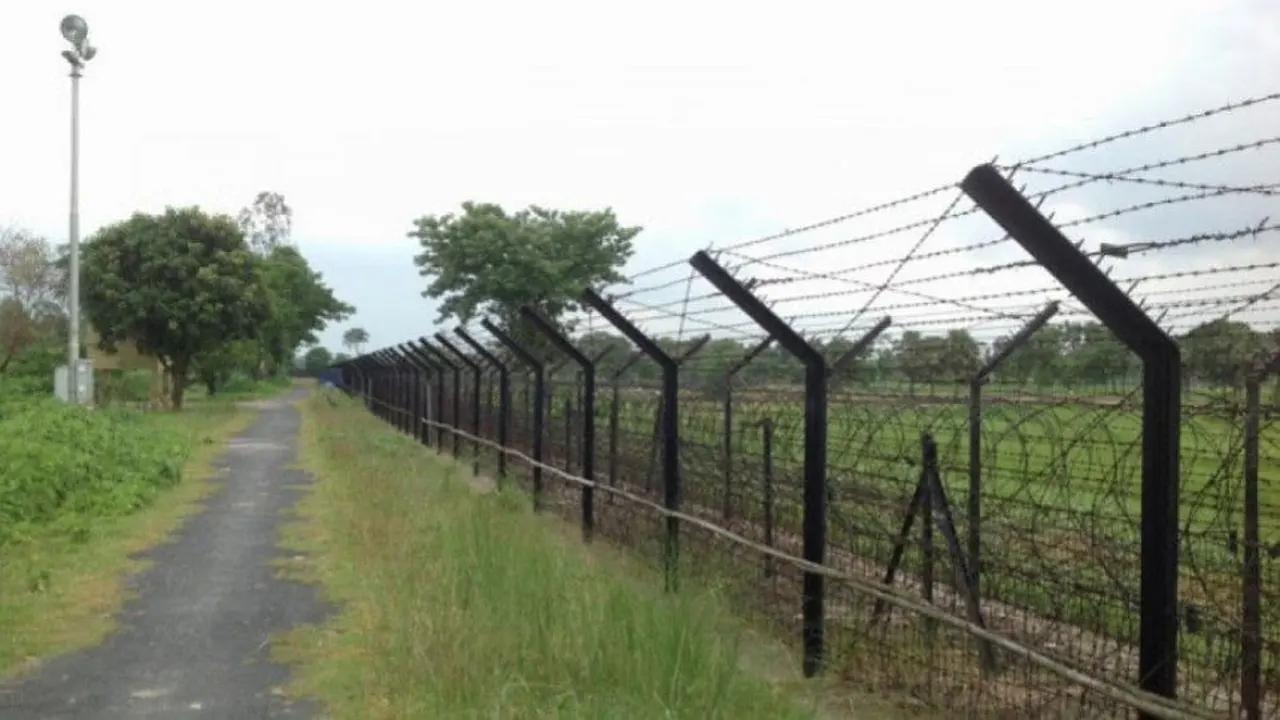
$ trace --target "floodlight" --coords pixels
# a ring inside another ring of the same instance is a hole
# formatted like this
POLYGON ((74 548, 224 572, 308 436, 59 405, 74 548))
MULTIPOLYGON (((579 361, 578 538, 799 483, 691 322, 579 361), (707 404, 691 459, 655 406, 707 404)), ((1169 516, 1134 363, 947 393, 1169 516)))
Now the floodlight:
POLYGON ((78 49, 81 48, 87 38, 88 32, 87 22, 80 16, 73 14, 64 17, 60 24, 60 32, 64 38, 78 49))

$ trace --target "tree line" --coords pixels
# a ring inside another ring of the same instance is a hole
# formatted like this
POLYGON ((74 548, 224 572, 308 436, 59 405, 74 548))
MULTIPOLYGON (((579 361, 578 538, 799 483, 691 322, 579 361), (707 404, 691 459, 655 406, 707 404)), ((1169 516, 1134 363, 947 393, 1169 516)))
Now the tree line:
MULTIPOLYGON (((1117 392, 1134 386, 1142 368, 1136 356, 1098 322, 1065 322, 1045 325, 1001 362, 991 378, 996 382, 1039 388, 1085 387, 1117 392)), ((984 344, 965 329, 952 329, 931 335, 910 329, 877 342, 845 363, 841 372, 832 377, 832 383, 864 385, 891 383, 906 385, 907 389, 945 387, 967 381, 1004 349, 1013 338, 1011 333, 984 344)), ((1280 350, 1280 333, 1258 331, 1244 323, 1222 319, 1202 323, 1178 338, 1183 353, 1183 385, 1242 388, 1246 377, 1268 354, 1280 350)), ((758 342, 712 337, 687 364, 682 374, 688 383, 713 386, 752 353, 751 359, 733 374, 741 386, 802 383, 803 367, 775 343, 754 354, 758 342)), ((613 374, 634 350, 628 340, 612 332, 597 332, 581 335, 577 343, 589 356, 606 352, 597 372, 613 374)), ((840 337, 811 341, 831 364, 853 349, 855 338, 840 337)), ((632 382, 658 382, 660 370, 652 363, 640 361, 625 376, 632 382)), ((695 340, 663 337, 656 340, 665 351, 676 356, 689 349, 695 340)))
MULTIPOLYGON (((172 408, 181 409, 186 389, 195 381, 214 394, 237 372, 257 378, 288 372, 300 347, 316 343, 316 335, 330 323, 347 319, 356 309, 341 301, 291 242, 292 211, 281 194, 263 191, 236 217, 204 211, 198 207, 168 208, 157 214, 140 213, 105 226, 81 243, 81 303, 84 319, 97 336, 99 349, 112 354, 127 342, 156 360, 169 377, 172 408)), ((63 360, 67 329, 65 309, 68 261, 65 248, 56 248, 46 239, 20 229, 0 234, 0 376, 18 370, 48 377, 63 360)))

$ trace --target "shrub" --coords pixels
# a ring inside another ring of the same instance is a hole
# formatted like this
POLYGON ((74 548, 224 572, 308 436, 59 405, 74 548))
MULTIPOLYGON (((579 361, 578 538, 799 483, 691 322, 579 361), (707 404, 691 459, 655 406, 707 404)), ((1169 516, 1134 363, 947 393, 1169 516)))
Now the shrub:
POLYGON ((40 398, 0 401, 0 545, 5 544, 35 525, 64 524, 73 532, 83 518, 125 515, 149 504, 160 489, 177 484, 189 449, 186 434, 159 418, 123 408, 93 410, 65 405, 54 398, 40 398))

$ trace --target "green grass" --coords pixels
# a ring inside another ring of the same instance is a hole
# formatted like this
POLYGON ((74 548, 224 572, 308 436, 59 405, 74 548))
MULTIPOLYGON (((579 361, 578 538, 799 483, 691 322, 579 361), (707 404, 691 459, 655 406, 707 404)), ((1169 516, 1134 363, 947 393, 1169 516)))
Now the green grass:
MULTIPOLYGON (((304 554, 285 566, 289 575, 319 581, 342 610, 331 622, 291 632, 276 645, 279 659, 300 664, 291 691, 321 698, 336 718, 450 717, 785 718, 814 717, 816 689, 793 680, 770 681, 744 668, 743 659, 755 647, 714 591, 692 589, 664 596, 658 576, 598 546, 589 548, 556 520, 533 514, 519 491, 478 493, 454 465, 391 431, 349 399, 316 392, 304 404, 303 461, 318 477, 300 508, 300 519, 285 530, 286 545, 304 554)), ((785 651, 774 666, 794 668, 796 659, 785 651)))
MULTIPOLYGON (((1123 639, 1135 640, 1139 575, 1138 535, 1141 489, 1141 420, 1138 402, 1108 407, 1086 401, 1011 402, 1009 398, 983 407, 982 442, 984 550, 989 566, 983 578, 983 596, 1123 639)), ((969 427, 963 398, 883 396, 834 397, 829 408, 828 481, 835 495, 830 508, 829 542, 882 565, 887 562, 910 492, 920 475, 921 433, 930 430, 937 443, 942 474, 962 544, 967 536, 969 427)), ((1241 612, 1240 554, 1228 549, 1228 534, 1243 535, 1243 418, 1209 413, 1201 402, 1186 411, 1181 429, 1182 600, 1200 605, 1211 633, 1230 633, 1241 612)), ((801 518, 799 485, 803 454, 803 404, 740 393, 735 403, 734 464, 735 516, 761 518, 761 418, 773 419, 777 525, 797 534, 801 518)), ((685 500, 718 511, 723 490, 723 412, 721 403, 690 397, 681 399, 683 486, 685 500)), ((656 401, 628 399, 620 406, 621 464, 634 483, 649 465, 656 401)), ((1280 541, 1280 486, 1266 481, 1280 473, 1280 425, 1264 420, 1261 436, 1261 539, 1268 547, 1280 541)), ((1223 662, 1221 649, 1211 653, 1204 635, 1184 634, 1183 656, 1211 666, 1223 662)), ((565 447, 564 390, 551 402, 548 426, 558 457, 565 447)), ((919 576, 918 521, 901 572, 919 576)), ((949 583, 949 563, 941 534, 935 534, 938 577, 949 583)), ((606 439, 611 395, 601 393, 596 434, 606 439)), ((1280 579, 1280 564, 1264 560, 1264 588, 1274 588, 1280 579)), ((1268 624, 1277 619, 1269 590, 1264 603, 1268 624)), ((596 467, 607 467, 607 441, 602 439, 596 467)))
POLYGON ((0 677, 19 674, 34 667, 41 658, 97 644, 115 628, 114 617, 127 598, 123 580, 146 565, 130 557, 164 540, 213 488, 211 461, 222 452, 224 441, 250 421, 255 414, 227 402, 207 403, 180 413, 146 413, 118 408, 94 410, 67 406, 49 398, 9 398, 0 408, 0 457, 4 458, 5 472, 0 478, 0 677))

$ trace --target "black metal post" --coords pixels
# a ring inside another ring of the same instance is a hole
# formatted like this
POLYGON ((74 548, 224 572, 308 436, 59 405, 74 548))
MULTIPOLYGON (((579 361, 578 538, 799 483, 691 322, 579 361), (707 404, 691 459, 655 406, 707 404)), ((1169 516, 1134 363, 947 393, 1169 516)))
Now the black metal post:
POLYGON ((425 369, 406 343, 398 346, 399 351, 405 358, 409 366, 408 379, 406 390, 407 398, 406 404, 407 420, 406 432, 411 435, 417 440, 420 436, 422 427, 421 420, 421 385, 425 369))
POLYGON ((457 357, 473 373, 472 416, 471 432, 473 436, 478 439, 473 441, 473 477, 479 475, 480 441, 479 443, 482 373, 479 364, 463 353, 440 331, 433 335, 443 347, 457 357))
POLYGON ((725 521, 730 520, 732 512, 731 506, 732 482, 734 475, 734 457, 732 437, 733 425, 733 381, 737 374, 774 343, 773 337, 767 337, 754 346, 726 372, 724 384, 723 423, 724 427, 723 448, 723 487, 722 516, 725 521))
POLYGON ((387 409, 387 399, 391 382, 391 372, 394 366, 390 358, 380 349, 371 354, 378 364, 377 378, 375 384, 374 401, 375 399, 374 411, 376 416, 385 422, 389 421, 389 413, 387 409))
MULTIPOLYGON (((508 438, 510 403, 509 371, 506 365, 497 357, 486 349, 461 327, 457 327, 454 332, 481 357, 498 371, 499 377, 499 399, 497 441, 504 451, 508 446, 508 438)), ((506 475, 507 458, 505 452, 499 452, 497 457, 498 471, 498 483, 502 482, 506 475)))
POLYGON ((425 370, 424 366, 405 342, 397 347, 397 351, 405 361, 407 369, 407 374, 405 392, 405 432, 412 435, 416 439, 420 436, 421 424, 420 391, 421 379, 425 370))
POLYGON ((378 403, 378 394, 381 388, 384 366, 382 360, 372 352, 365 356, 365 364, 368 369, 369 382, 366 394, 366 404, 369 411, 374 417, 381 418, 381 409, 378 403))
MULTIPOLYGON (((698 251, 690 260, 691 265, 783 347, 805 365, 804 487, 803 536, 803 558, 818 565, 825 562, 827 523, 827 364, 822 355, 725 270, 706 251, 698 251)), ((803 669, 806 676, 812 677, 821 671, 824 656, 825 596, 824 576, 807 570, 803 575, 803 592, 802 607, 803 625, 802 638, 804 649, 803 669)))
POLYGON ((348 366, 352 368, 352 376, 353 382, 357 384, 352 389, 352 395, 358 387, 360 399, 366 410, 370 408, 369 397, 369 388, 371 380, 371 370, 367 358, 363 357, 357 357, 348 361, 348 366))
POLYGON ((403 352, 399 346, 394 346, 388 350, 395 357, 397 365, 396 376, 396 393, 394 402, 396 409, 395 426, 398 431, 408 434, 412 411, 409 404, 410 398, 410 381, 416 371, 416 367, 408 356, 403 352))
MULTIPOLYGON (((441 422, 440 400, 442 396, 443 378, 444 367, 431 356, 427 351, 410 341, 405 344, 408 350, 417 360, 426 373, 435 379, 436 391, 434 416, 434 422, 441 422)), ((433 414, 430 389, 431 384, 424 377, 421 391, 424 396, 420 403, 422 415, 429 419, 433 414)), ((430 445, 429 427, 424 421, 420 428, 419 441, 426 446, 430 445)), ((442 444, 443 432, 438 426, 436 429, 438 445, 442 444)))
POLYGON ((1262 613, 1261 608, 1262 576, 1260 556, 1260 497, 1259 493, 1261 394, 1262 383, 1270 376, 1280 371, 1280 352, 1249 374, 1246 380, 1245 423, 1243 455, 1245 503, 1244 522, 1244 560, 1242 568, 1243 592, 1241 651, 1242 649, 1242 707, 1246 720, 1260 720, 1262 716, 1262 613))
MULTIPOLYGON (((461 365, 440 349, 434 346, 425 336, 419 339, 420 345, 450 369, 452 373, 452 389, 451 408, 452 416, 449 424, 456 430, 461 430, 461 365)), ((460 435, 456 432, 452 432, 452 454, 455 459, 460 456, 460 435)))
MULTIPOLYGON (((444 423, 443 403, 445 395, 444 386, 445 371, 451 367, 441 361, 439 357, 423 345, 415 341, 410 341, 408 344, 417 357, 430 367, 435 380, 434 411, 427 414, 434 414, 437 452, 443 452, 444 436, 443 421, 444 423)), ((429 439, 425 431, 422 440, 423 444, 429 445, 429 439)))
POLYGON ((1178 649, 1178 585, 1179 549, 1178 532, 1181 365, 1180 350, 1176 342, 1004 178, 991 164, 974 167, 962 182, 963 191, 1143 360, 1143 398, 1141 558, 1138 683, 1143 690, 1171 698, 1176 697, 1178 649))
MULTIPOLYGON (((763 486, 762 490, 764 537, 766 546, 774 548, 774 495, 773 450, 774 425, 772 418, 766 417, 761 420, 763 469, 763 486)), ((771 578, 775 574, 773 556, 766 556, 764 573, 766 578, 771 578)))
MULTIPOLYGON (((663 377, 661 426, 662 428, 664 507, 671 511, 678 511, 680 507, 681 486, 679 452, 678 392, 679 384, 679 364, 657 344, 618 312, 610 303, 593 290, 585 289, 581 296, 582 301, 597 312, 661 367, 663 377)), ((664 558, 665 584, 668 591, 674 591, 678 588, 679 524, 675 517, 668 515, 665 521, 664 558)))
MULTIPOLYGON (((595 439, 595 367, 591 360, 579 350, 548 320, 528 306, 521 308, 522 316, 564 354, 581 367, 583 378, 583 426, 581 432, 581 460, 580 475, 592 483, 596 481, 594 469, 595 439)), ((585 540, 590 541, 594 533, 594 488, 592 484, 584 484, 581 490, 582 531, 585 540)))
POLYGON ((536 510, 541 508, 543 484, 542 479, 544 456, 544 426, 545 414, 543 405, 545 398, 545 369, 544 364, 488 319, 483 319, 480 324, 525 365, 533 371, 534 379, 532 458, 534 462, 532 469, 533 503, 536 510))

